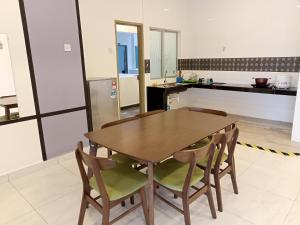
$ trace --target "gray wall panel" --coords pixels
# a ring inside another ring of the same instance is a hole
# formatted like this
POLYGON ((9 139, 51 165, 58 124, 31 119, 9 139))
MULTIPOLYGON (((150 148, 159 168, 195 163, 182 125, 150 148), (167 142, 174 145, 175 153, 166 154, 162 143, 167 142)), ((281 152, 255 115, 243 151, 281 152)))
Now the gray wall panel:
POLYGON ((88 129, 87 127, 86 110, 74 112, 48 117, 42 119, 42 125, 44 134, 45 142, 47 157, 49 159, 69 152, 74 151, 78 141, 85 141, 85 144, 88 144, 87 140, 84 136, 88 129))
POLYGON ((85 105, 82 69, 78 29, 75 0, 24 0, 27 20, 30 43, 38 94, 40 108, 40 112, 43 113, 78 107, 85 105), (72 48, 72 52, 64 52, 64 46, 65 42, 71 44, 72 48))

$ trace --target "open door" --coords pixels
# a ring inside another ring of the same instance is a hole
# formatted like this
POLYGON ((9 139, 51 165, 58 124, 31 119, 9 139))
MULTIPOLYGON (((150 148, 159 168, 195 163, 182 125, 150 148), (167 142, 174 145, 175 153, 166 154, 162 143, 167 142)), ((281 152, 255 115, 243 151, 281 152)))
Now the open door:
POLYGON ((120 106, 120 117, 123 118, 130 117, 145 111, 145 83, 144 72, 143 29, 143 25, 141 24, 120 21, 116 21, 115 27, 116 31, 116 39, 117 61, 118 74, 120 106))

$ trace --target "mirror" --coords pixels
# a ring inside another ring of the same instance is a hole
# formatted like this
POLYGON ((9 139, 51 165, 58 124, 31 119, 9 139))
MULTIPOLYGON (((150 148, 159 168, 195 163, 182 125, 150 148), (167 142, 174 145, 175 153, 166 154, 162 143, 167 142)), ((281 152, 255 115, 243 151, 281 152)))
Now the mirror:
POLYGON ((8 36, 5 34, 0 34, 0 122, 19 118, 18 106, 17 99, 14 82, 13 75, 12 65, 11 60, 9 48, 9 43, 8 36))

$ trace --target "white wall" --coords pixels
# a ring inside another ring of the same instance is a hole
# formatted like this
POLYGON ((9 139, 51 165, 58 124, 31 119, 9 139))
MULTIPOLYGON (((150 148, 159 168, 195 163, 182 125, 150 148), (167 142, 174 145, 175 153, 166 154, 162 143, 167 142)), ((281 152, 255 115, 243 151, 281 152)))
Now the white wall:
MULTIPOLYGON (((190 38, 193 48, 190 48, 189 58, 225 58, 248 57, 279 57, 300 56, 300 9, 296 7, 298 1, 292 0, 254 0, 250 1, 246 0, 190 0, 190 38)), ((292 122, 296 98, 292 96, 286 96, 244 93, 230 92, 207 90, 191 90, 191 99, 190 104, 194 104, 202 107, 210 107, 222 109, 231 113, 261 118, 292 122), (259 101, 261 105, 254 104, 259 101)), ((265 77, 272 78, 271 82, 275 82, 277 76, 283 73, 255 72, 215 71, 183 71, 187 76, 193 72, 197 73, 199 77, 212 78, 218 82, 245 84, 249 84, 253 83, 252 77, 265 77)), ((296 87, 298 85, 299 73, 284 73, 290 75, 292 79, 292 86, 296 87)))
POLYGON ((298 94, 296 102, 294 118, 293 124, 292 139, 293 141, 300 142, 300 81, 299 79, 298 90, 298 94))
POLYGON ((37 124, 36 120, 29 121, 18 123, 2 126, 0 126, 1 145, 0 154, 1 154, 0 161, 0 176, 35 164, 42 162, 42 156, 39 137, 37 124))
POLYGON ((151 27, 172 29, 181 31, 181 44, 179 56, 188 57, 190 45, 189 38, 189 27, 185 25, 188 21, 188 6, 185 1, 179 0, 129 0, 125 1, 121 0, 113 0, 109 1, 101 0, 80 0, 81 21, 83 34, 84 48, 86 63, 87 77, 104 76, 117 76, 116 46, 115 39, 115 33, 114 20, 120 20, 134 22, 143 23, 144 27, 144 37, 145 59, 150 57, 149 31, 151 27), (163 10, 168 8, 168 12, 163 10))
POLYGON ((191 4, 190 13, 191 25, 195 29, 191 29, 194 47, 191 52, 190 57, 211 57, 215 58, 220 57, 257 57, 280 56, 300 56, 300 8, 296 8, 297 0, 229 0, 190 0, 191 4), (225 51, 222 50, 225 46, 225 51))
POLYGON ((115 20, 121 20, 133 22, 142 22, 142 1, 138 0, 129 0, 125 1, 119 0, 113 0, 109 1, 103 0, 79 0, 81 17, 81 21, 83 36, 83 40, 87 77, 97 77, 101 76, 112 77, 117 77, 116 37, 115 36, 115 20))

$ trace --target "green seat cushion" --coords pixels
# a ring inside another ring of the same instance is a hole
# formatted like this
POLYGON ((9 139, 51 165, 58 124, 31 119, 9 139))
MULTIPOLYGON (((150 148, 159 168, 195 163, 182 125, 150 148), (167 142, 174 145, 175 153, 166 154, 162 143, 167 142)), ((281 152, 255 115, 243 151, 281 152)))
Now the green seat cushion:
MULTIPOLYGON (((154 177, 155 181, 164 186, 170 189, 181 192, 183 189, 184 184, 188 171, 190 165, 185 163, 181 163, 173 158, 165 161, 156 166, 154 172, 154 177)), ((193 175, 191 182, 191 186, 194 185, 200 181, 204 176, 204 171, 196 166, 193 175)))
POLYGON ((194 149, 201 148, 209 144, 210 143, 210 139, 208 138, 204 138, 206 139, 203 139, 189 146, 188 149, 194 149))
MULTIPOLYGON (((203 167, 206 167, 208 160, 208 156, 207 158, 203 160, 200 160, 196 163, 199 165, 203 167)), ((213 158, 212 165, 212 167, 213 169, 217 160, 217 158, 219 154, 219 150, 216 150, 213 158)), ((224 152, 221 159, 221 163, 225 162, 228 157, 229 156, 225 153, 224 152)))
MULTIPOLYGON (((112 169, 108 170, 101 171, 101 173, 106 190, 110 201, 118 200, 129 195, 133 193, 141 188, 146 185, 148 180, 146 175, 125 165, 118 165, 112 169)), ((93 176, 90 180, 90 186, 94 189, 100 193, 96 182, 96 178, 93 176)))
POLYGON ((120 164, 124 164, 131 165, 137 164, 138 163, 134 160, 122 154, 116 153, 117 154, 113 154, 111 157, 112 160, 120 164))

